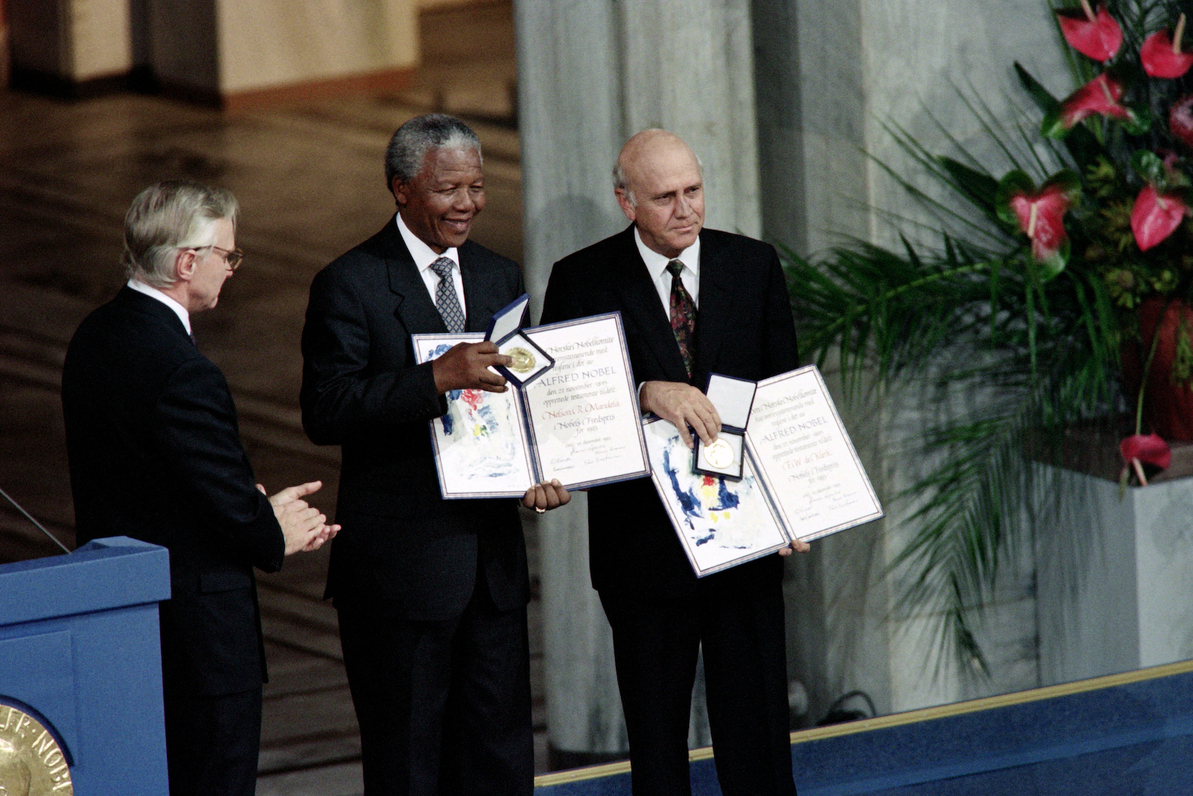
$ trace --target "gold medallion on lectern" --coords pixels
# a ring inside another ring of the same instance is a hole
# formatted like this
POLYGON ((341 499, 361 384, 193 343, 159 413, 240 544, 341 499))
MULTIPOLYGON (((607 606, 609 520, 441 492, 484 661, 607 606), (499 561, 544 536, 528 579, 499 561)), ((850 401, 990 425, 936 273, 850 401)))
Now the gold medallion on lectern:
POLYGON ((503 352, 513 359, 511 369, 519 373, 529 373, 534 369, 536 362, 534 355, 528 350, 522 347, 515 347, 503 352))
POLYGON ((34 717, 0 700, 0 794, 7 796, 73 796, 73 786, 66 757, 51 733, 34 717))
POLYGON ((733 463, 734 457, 734 452, 731 446, 723 439, 717 439, 711 444, 704 447, 704 456, 706 460, 713 468, 722 469, 729 467, 733 463))

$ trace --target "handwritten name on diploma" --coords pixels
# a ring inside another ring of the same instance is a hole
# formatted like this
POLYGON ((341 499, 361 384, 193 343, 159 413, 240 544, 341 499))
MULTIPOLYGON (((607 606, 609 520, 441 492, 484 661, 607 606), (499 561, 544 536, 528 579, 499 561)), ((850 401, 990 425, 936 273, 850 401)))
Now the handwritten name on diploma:
POLYGON ((622 405, 620 401, 614 400, 603 403, 593 403, 554 410, 545 410, 541 416, 541 420, 560 420, 555 425, 556 429, 562 430, 579 428, 586 425, 598 425, 614 421, 616 414, 595 415, 594 413, 605 410, 616 409, 622 405))

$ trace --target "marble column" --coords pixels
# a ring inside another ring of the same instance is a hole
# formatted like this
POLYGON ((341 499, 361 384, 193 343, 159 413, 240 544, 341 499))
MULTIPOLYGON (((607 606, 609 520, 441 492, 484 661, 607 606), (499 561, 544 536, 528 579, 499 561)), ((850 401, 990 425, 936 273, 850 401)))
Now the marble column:
MULTIPOLYGON (((525 272, 536 318, 552 264, 564 255, 621 230, 627 223, 614 201, 610 170, 624 140, 637 130, 660 125, 682 136, 702 160, 706 185, 707 225, 757 235, 760 230, 756 136, 754 129, 753 62, 749 5, 745 0, 641 0, 631 3, 596 0, 561 3, 556 0, 515 0, 525 231, 525 272)), ((569 764, 623 755, 626 748, 607 625, 588 578, 586 517, 582 496, 572 507, 543 517, 540 526, 549 743, 556 763, 569 764)), ((702 705, 696 703, 691 744, 709 743, 702 705)))
MULTIPOLYGON (((796 4, 764 0, 753 0, 753 23, 756 59, 757 123, 761 168, 763 238, 804 257, 819 252, 848 235, 864 238, 868 231, 865 141, 865 77, 863 73, 861 8, 858 0, 808 0, 796 4)), ((788 644, 789 675, 804 686, 807 699, 799 723, 812 723, 823 717, 836 698, 857 688, 879 703, 886 703, 885 681, 866 665, 887 659, 886 634, 871 605, 882 596, 882 522, 815 542, 811 554, 794 557, 787 566, 788 644)), ((848 407, 837 392, 837 404, 877 490, 882 491, 877 428, 872 419, 875 405, 848 407)), ((831 363, 822 370, 831 390, 837 388, 836 367, 831 363)))
MULTIPOLYGON (((538 318, 552 263, 568 253, 617 231, 626 222, 612 198, 611 166, 623 139, 623 114, 615 40, 618 23, 614 4, 600 2, 564 4, 543 0, 515 2, 524 230, 524 270, 532 301, 532 317, 538 318)), ((548 736, 552 768, 566 768, 606 759, 623 758, 627 745, 614 672, 610 634, 594 590, 589 586, 586 496, 579 492, 568 507, 537 518, 540 556, 548 736)))

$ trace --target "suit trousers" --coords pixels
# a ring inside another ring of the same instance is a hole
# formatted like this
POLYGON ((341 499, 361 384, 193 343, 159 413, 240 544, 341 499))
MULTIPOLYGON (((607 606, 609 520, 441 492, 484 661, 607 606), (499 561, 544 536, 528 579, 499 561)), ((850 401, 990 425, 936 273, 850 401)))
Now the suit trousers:
POLYGON ((698 656, 703 647, 708 711, 718 778, 724 796, 795 796, 790 753, 782 591, 778 578, 757 579, 731 570, 696 582, 694 599, 616 594, 604 589, 599 595, 612 629, 616 671, 628 731, 633 796, 683 796, 691 793, 687 744, 690 709, 698 656))
POLYGON ((481 577, 462 616, 445 621, 414 621, 400 618, 393 603, 335 597, 345 666, 361 732, 364 796, 453 796, 457 795, 530 796, 533 790, 533 748, 526 607, 506 612, 496 610, 481 577))
POLYGON ((173 692, 167 682, 164 697, 169 787, 171 796, 251 796, 255 793, 262 718, 262 688, 227 695, 211 696, 173 692))

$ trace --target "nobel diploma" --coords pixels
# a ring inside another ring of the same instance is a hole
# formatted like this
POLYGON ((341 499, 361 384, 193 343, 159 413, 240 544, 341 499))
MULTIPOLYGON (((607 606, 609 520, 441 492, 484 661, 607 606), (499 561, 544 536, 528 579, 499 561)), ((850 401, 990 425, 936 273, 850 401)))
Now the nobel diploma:
POLYGON ((882 508, 818 371, 813 365, 759 382, 747 432, 747 444, 779 513, 793 536, 807 541, 881 517, 882 508))
MULTIPOLYGON (((533 484, 555 478, 571 490, 647 475, 649 471, 636 393, 619 315, 611 314, 517 331, 529 344, 501 349, 514 360, 509 371, 536 373, 533 380, 512 384, 505 394, 473 390, 452 391, 446 397, 447 412, 430 423, 442 493, 445 498, 520 496, 533 484)), ((415 335, 415 349, 419 362, 429 361, 458 343, 477 335, 415 335)))

